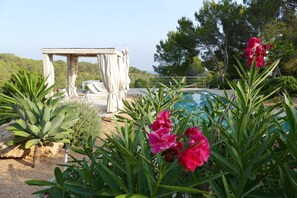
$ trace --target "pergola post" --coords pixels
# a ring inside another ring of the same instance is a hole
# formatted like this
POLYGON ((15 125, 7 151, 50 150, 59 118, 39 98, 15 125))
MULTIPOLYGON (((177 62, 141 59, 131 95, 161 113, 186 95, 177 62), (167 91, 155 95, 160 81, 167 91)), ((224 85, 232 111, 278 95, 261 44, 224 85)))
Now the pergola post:
POLYGON ((54 84, 55 80, 54 75, 54 70, 53 59, 53 55, 51 54, 43 54, 43 67, 44 77, 48 78, 46 80, 46 82, 48 87, 49 87, 54 84))
POLYGON ((70 97, 76 97, 77 95, 75 83, 76 81, 78 70, 78 56, 74 55, 67 55, 67 92, 70 97))

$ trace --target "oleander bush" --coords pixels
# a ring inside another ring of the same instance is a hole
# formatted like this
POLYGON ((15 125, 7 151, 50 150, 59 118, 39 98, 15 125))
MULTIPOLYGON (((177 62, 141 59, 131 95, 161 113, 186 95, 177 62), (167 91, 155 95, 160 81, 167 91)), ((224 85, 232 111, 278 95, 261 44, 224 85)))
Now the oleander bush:
POLYGON ((169 86, 166 85, 159 82, 158 86, 154 86, 146 90, 146 95, 144 96, 135 98, 134 101, 130 102, 126 100, 123 100, 124 105, 124 109, 120 111, 120 112, 116 117, 122 122, 128 119, 120 114, 125 114, 130 116, 130 118, 134 120, 136 125, 140 124, 145 116, 149 113, 153 116, 156 116, 159 111, 166 109, 170 110, 174 115, 176 113, 178 116, 178 110, 174 109, 174 104, 182 99, 182 91, 181 93, 182 88, 186 87, 185 82, 185 77, 179 81, 173 78, 169 83, 169 86))

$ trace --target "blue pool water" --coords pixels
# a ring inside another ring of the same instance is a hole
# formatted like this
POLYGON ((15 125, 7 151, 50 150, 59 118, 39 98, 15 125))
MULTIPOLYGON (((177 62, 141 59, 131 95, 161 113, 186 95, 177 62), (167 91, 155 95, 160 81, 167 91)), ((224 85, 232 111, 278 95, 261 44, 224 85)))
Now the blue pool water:
POLYGON ((175 108, 178 109, 183 109, 187 112, 193 112, 197 111, 202 108, 206 105, 208 105, 208 100, 213 101, 214 101, 214 99, 212 95, 209 92, 205 91, 196 91, 194 92, 184 92, 183 95, 183 99, 175 105, 175 108))
MULTIPOLYGON (((208 100, 214 102, 215 99, 214 99, 213 95, 217 96, 219 95, 208 93, 210 92, 204 91, 197 91, 193 92, 184 92, 183 95, 183 99, 174 105, 176 109, 181 109, 185 110, 185 113, 188 114, 192 113, 196 114, 198 113, 200 118, 203 118, 204 120, 208 120, 206 114, 201 111, 204 107, 204 106, 208 105, 208 100)), ((283 130, 285 131, 289 131, 290 128, 288 123, 284 122, 282 125, 283 130)), ((223 120, 223 125, 227 125, 228 124, 224 121, 223 120)))

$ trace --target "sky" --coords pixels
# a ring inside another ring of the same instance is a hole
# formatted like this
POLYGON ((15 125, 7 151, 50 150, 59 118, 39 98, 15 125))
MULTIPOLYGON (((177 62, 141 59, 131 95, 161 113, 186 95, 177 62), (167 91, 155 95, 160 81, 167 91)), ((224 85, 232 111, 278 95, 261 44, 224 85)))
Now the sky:
MULTIPOLYGON (((121 52, 125 45, 129 48, 130 65, 142 70, 153 71, 152 65, 159 65, 154 60, 153 56, 156 51, 156 46, 162 39, 165 40, 169 31, 176 30, 177 24, 177 20, 184 16, 194 21, 194 13, 202 7, 203 0, 111 0, 37 0, 0 0, 0 19, 1 23, 0 38, 0 53, 12 53, 23 58, 27 58, 39 60, 42 59, 41 48, 115 48, 121 52)), ((96 58, 89 58, 87 59, 78 59, 82 61, 96 62, 96 58)), ((62 58, 58 56, 54 56, 54 61, 62 58)))

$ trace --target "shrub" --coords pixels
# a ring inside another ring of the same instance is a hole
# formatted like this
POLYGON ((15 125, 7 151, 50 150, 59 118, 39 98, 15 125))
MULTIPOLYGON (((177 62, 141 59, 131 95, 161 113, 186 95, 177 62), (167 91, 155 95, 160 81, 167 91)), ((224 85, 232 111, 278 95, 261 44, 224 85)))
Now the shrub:
POLYGON ((219 88, 220 76, 219 78, 218 72, 209 72, 209 73, 207 77, 209 85, 209 88, 219 88))
POLYGON ((70 135, 70 145, 74 146, 81 147, 86 145, 90 136, 92 140, 93 140, 98 137, 101 131, 101 118, 99 112, 90 104, 83 102, 78 101, 74 102, 70 102, 70 104, 74 106, 75 111, 79 113, 79 120, 71 127, 72 131, 70 135))
POLYGON ((297 80, 295 77, 291 76, 282 76, 278 77, 275 77, 268 80, 267 81, 263 89, 265 94, 265 91, 270 92, 270 90, 274 90, 278 88, 280 89, 278 91, 275 95, 274 93, 274 97, 281 95, 281 92, 287 93, 292 96, 297 96, 297 80))
POLYGON ((226 174, 221 181, 212 182, 211 186, 218 197, 224 197, 225 193, 229 194, 233 197, 242 197, 252 195, 257 190, 264 192, 266 187, 267 183, 263 184, 264 180, 273 181, 268 179, 270 176, 273 162, 279 160, 283 153, 273 148, 273 144, 278 137, 278 133, 270 134, 275 126, 275 115, 273 108, 265 108, 263 103, 270 95, 265 96, 258 94, 261 88, 261 84, 278 64, 277 60, 271 66, 260 73, 258 68, 254 64, 250 71, 246 72, 240 64, 238 70, 242 78, 237 83, 233 82, 229 82, 234 94, 232 97, 226 95, 223 102, 222 98, 216 97, 216 104, 205 107, 208 115, 209 123, 204 124, 202 131, 209 130, 208 134, 215 133, 209 138, 211 144, 214 145, 211 152, 211 161, 210 170, 216 173, 222 172, 226 174))
POLYGON ((148 86, 148 82, 146 80, 139 78, 135 80, 134 84, 134 88, 144 88, 148 86))

